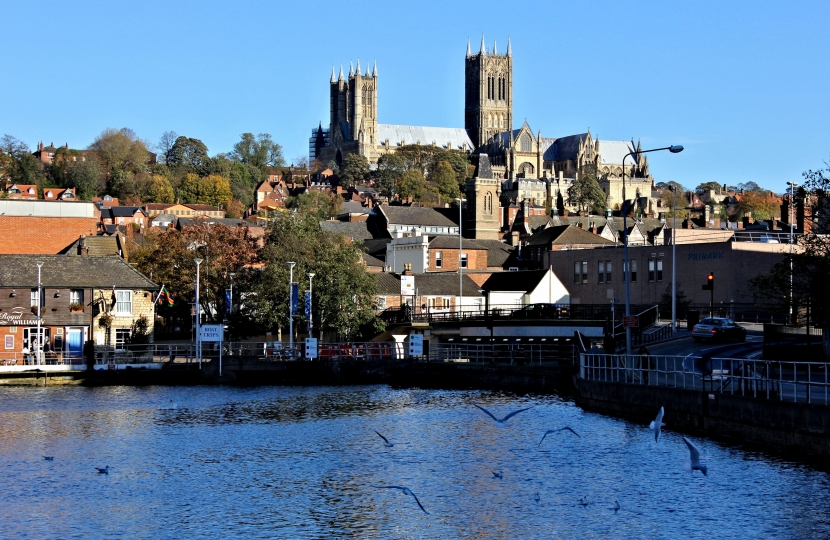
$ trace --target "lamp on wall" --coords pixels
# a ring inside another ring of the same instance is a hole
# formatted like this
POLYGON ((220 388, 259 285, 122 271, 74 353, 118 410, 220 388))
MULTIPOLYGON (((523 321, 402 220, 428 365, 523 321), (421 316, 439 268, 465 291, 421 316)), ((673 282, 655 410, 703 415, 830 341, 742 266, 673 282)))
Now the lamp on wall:
POLYGON ((12 290, 11 294, 10 292, 10 297, 16 297, 16 291, 14 290, 12 290))
POLYGON ((57 291, 54 296, 55 298, 59 298, 60 297, 60 293, 61 292, 57 291))

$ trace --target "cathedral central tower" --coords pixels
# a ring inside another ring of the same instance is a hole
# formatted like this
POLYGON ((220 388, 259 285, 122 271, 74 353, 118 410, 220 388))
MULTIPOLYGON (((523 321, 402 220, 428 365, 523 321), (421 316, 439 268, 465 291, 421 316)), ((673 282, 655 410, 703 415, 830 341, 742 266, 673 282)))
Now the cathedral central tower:
POLYGON ((465 129, 476 148, 488 142, 495 134, 511 130, 513 123, 512 66, 512 52, 509 37, 505 55, 499 55, 495 41, 492 51, 487 52, 483 35, 479 54, 471 53, 469 39, 465 62, 465 129))

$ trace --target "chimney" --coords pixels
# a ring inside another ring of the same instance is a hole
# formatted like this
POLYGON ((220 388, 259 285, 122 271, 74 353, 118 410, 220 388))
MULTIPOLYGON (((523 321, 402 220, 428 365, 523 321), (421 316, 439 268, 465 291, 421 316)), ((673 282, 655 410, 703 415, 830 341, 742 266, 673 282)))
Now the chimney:
POLYGON ((746 216, 748 217, 743 217, 743 227, 745 228, 750 225, 753 224, 754 221, 752 217, 750 217, 746 216))
POLYGON ((520 238, 520 234, 518 231, 514 231, 512 232, 511 232, 509 237, 511 246, 518 246, 519 244, 520 238))
POLYGON ((405 263, 404 266, 404 271, 402 275, 410 276, 414 275, 411 269, 412 267, 411 263, 405 263))
POLYGON ((79 239, 78 254, 82 256, 88 256, 89 254, 89 249, 85 242, 85 235, 81 234, 79 239))
POLYGON ((530 205, 528 199, 524 199, 522 203, 522 205, 523 223, 528 224, 529 224, 529 209, 530 205))
POLYGON ((705 226, 708 227, 709 225, 710 220, 711 216, 711 208, 709 205, 705 205, 704 208, 704 216, 705 226))

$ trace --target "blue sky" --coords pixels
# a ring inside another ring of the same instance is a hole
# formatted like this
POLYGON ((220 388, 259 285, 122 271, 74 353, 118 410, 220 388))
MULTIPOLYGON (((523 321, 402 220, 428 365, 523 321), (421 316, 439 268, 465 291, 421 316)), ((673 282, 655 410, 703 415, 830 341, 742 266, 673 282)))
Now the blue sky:
POLYGON ((483 31, 489 48, 496 39, 502 52, 511 36, 514 60, 514 119, 518 128, 524 119, 547 138, 591 131, 602 139, 640 139, 644 147, 684 144, 683 154, 655 153, 649 158, 656 181, 675 180, 690 188, 707 181, 734 184, 750 181, 776 191, 830 159, 830 32, 830 2, 598 2, 455 2, 451 1, 387 2, 37 2, 0 0, 4 28, 0 35, 0 132, 14 135, 34 148, 39 140, 84 148, 106 127, 128 127, 153 144, 166 130, 201 139, 213 154, 230 150, 242 132, 268 132, 283 146, 288 161, 306 154, 311 127, 328 121, 328 82, 333 65, 378 60, 380 123, 463 127, 463 71, 467 37, 477 52, 483 31))

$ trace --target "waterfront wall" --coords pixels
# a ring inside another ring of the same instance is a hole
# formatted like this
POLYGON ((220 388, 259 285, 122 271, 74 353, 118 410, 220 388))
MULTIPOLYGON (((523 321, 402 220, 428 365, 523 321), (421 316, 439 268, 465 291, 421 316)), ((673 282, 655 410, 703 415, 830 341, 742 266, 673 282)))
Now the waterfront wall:
POLYGON ((661 406, 665 408, 666 430, 697 432, 709 436, 771 448, 799 459, 824 458, 830 457, 830 406, 787 402, 703 391, 593 381, 576 379, 576 402, 585 409, 647 423, 653 420, 661 406))

